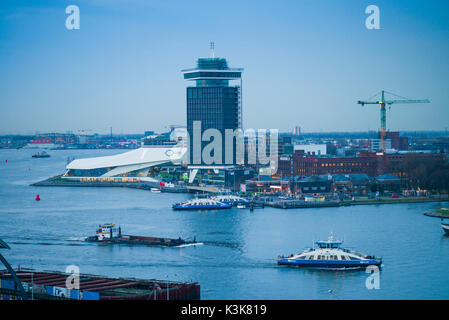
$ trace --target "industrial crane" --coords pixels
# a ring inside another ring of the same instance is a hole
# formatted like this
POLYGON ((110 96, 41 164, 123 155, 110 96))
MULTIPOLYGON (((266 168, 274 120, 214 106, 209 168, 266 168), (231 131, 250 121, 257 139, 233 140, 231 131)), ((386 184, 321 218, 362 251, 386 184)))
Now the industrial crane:
MULTIPOLYGON (((381 94, 380 100, 374 101, 358 101, 358 104, 361 104, 362 107, 366 104, 380 104, 381 108, 380 109, 381 133, 381 147, 383 152, 387 151, 386 150, 386 143, 385 139, 386 133, 386 106, 387 104, 390 108, 392 104, 398 104, 421 103, 430 103, 430 100, 426 99, 418 100, 410 99, 393 94, 393 93, 383 90, 379 93, 381 94), (386 93, 402 99, 390 100, 385 100, 385 93, 386 93)), ((368 100, 370 100, 379 94, 378 93, 368 100)))

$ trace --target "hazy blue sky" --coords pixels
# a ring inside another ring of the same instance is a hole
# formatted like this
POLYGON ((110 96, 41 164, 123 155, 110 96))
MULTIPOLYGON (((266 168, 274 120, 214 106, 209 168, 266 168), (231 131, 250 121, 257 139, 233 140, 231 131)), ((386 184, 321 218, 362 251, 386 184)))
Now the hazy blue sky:
POLYGON ((215 40, 216 56, 228 58, 230 67, 245 67, 243 85, 243 117, 245 127, 260 128, 277 128, 284 132, 299 124, 305 131, 345 131, 376 130, 380 127, 378 106, 359 107, 357 99, 366 99, 383 89, 411 98, 430 98, 431 104, 393 106, 387 114, 387 128, 391 130, 444 130, 449 124, 449 1, 338 0, 252 1, 239 0, 215 1, 74 0, 70 1, 1 0, 0 8, 0 133, 26 133, 91 129, 95 132, 106 133, 111 125, 115 133, 141 133, 145 130, 163 131, 165 125, 186 123, 185 87, 188 83, 182 79, 181 69, 194 67, 197 58, 209 56, 209 40, 215 40), (365 26, 365 8, 372 3, 380 8, 380 30, 368 30, 365 26), (80 6, 81 30, 67 30, 65 7, 71 4, 80 6))

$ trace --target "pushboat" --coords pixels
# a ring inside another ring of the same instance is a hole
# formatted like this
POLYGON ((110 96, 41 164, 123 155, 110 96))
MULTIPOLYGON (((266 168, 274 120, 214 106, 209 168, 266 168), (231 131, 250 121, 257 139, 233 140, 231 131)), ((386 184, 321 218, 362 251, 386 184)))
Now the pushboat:
POLYGON ((364 269, 370 266, 376 266, 380 268, 382 264, 382 259, 374 256, 365 255, 358 252, 342 248, 341 246, 343 242, 339 240, 334 240, 332 234, 327 240, 325 240, 314 242, 319 247, 315 248, 311 248, 297 254, 286 257, 282 256, 278 256, 278 265, 296 266, 297 267, 318 269, 337 270, 351 270, 364 269))
POLYGON ((152 237, 129 235, 123 235, 121 232, 121 227, 116 228, 114 223, 99 225, 96 231, 96 235, 92 236, 86 238, 85 241, 91 242, 95 242, 107 244, 124 244, 141 245, 162 246, 166 246, 170 247, 197 243, 195 236, 193 241, 189 241, 185 240, 180 237, 176 239, 172 238, 166 238, 152 237))
POLYGON ((224 203, 211 199, 206 199, 196 199, 190 200, 180 203, 175 204, 171 207, 175 210, 211 210, 224 209, 228 209, 232 208, 232 205, 228 203, 224 203))
POLYGON ((50 157, 50 155, 44 151, 40 152, 39 154, 39 152, 31 156, 34 158, 46 158, 50 157))

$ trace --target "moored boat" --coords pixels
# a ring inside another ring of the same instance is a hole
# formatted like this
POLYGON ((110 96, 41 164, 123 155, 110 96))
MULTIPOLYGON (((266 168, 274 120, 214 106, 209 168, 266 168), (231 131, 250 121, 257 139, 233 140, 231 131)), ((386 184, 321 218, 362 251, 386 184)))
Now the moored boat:
POLYGON ((189 200, 181 203, 175 204, 171 207, 175 210, 208 210, 225 209, 229 209, 233 207, 231 206, 233 205, 224 203, 211 199, 192 199, 194 200, 189 200))
POLYGON ((232 206, 245 205, 250 203, 250 201, 244 198, 238 196, 232 195, 218 195, 210 198, 211 199, 222 203, 231 204, 232 206))
POLYGON ((341 247, 342 241, 334 240, 333 236, 331 235, 328 240, 318 241, 316 242, 317 248, 311 248, 295 255, 291 255, 287 257, 281 256, 278 257, 278 264, 281 265, 295 266, 305 268, 324 269, 333 270, 364 269, 370 266, 376 266, 380 268, 382 263, 382 259, 362 254, 358 252, 342 248, 341 247))
POLYGON ((96 235, 86 238, 85 241, 91 242, 95 242, 107 244, 129 244, 140 245, 163 246, 167 246, 171 247, 189 244, 196 244, 197 242, 195 236, 193 241, 189 241, 185 240, 180 237, 176 239, 174 238, 146 237, 148 236, 123 235, 121 232, 121 227, 116 228, 114 224, 104 224, 97 227, 96 235))
POLYGON ((445 223, 443 223, 442 221, 441 226, 443 229, 445 233, 445 234, 449 235, 449 224, 445 223))
POLYGON ((424 213, 424 215, 441 219, 441 226, 446 235, 449 235, 449 223, 444 223, 445 219, 449 219, 449 208, 440 208, 434 211, 424 213))

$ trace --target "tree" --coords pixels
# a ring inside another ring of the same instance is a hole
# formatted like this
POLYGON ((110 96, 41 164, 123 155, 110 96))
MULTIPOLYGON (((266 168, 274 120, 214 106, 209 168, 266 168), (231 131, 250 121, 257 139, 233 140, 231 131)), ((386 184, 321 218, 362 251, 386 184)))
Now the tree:
POLYGON ((408 180, 408 183, 411 188, 424 188, 429 190, 448 191, 449 189, 449 164, 447 161, 440 159, 425 159, 411 158, 402 162, 400 168, 402 172, 404 172, 408 180))

